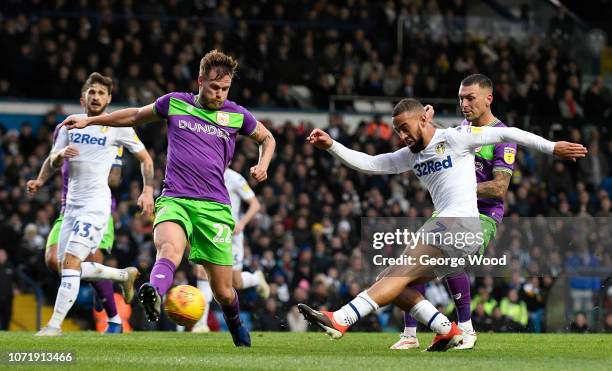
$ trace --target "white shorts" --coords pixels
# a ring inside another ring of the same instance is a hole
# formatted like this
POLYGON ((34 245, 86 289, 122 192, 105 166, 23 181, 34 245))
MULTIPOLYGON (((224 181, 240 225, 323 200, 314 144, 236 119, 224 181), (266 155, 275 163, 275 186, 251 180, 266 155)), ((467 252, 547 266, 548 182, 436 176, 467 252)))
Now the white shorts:
POLYGON ((244 245, 243 247, 244 239, 244 233, 242 233, 233 236, 232 243, 233 266, 233 270, 237 270, 242 271, 243 267, 244 251, 244 245))
POLYGON ((64 217, 60 231, 58 251, 58 261, 63 261, 64 255, 67 252, 78 257, 83 261, 92 253, 97 249, 104 235, 108 223, 110 210, 92 209, 90 205, 78 207, 72 206, 67 206, 64 213, 64 217))
MULTIPOLYGON (((421 227, 420 231, 425 234, 431 233, 425 243, 441 250, 445 257, 454 258, 460 258, 477 253, 482 244, 476 237, 478 233, 483 237, 481 223, 479 217, 432 217, 421 227), (470 236, 469 240, 465 236, 470 236)), ((438 278, 442 278, 450 274, 464 271, 466 267, 461 265, 454 267, 449 264, 435 266, 437 267, 433 270, 438 278)))

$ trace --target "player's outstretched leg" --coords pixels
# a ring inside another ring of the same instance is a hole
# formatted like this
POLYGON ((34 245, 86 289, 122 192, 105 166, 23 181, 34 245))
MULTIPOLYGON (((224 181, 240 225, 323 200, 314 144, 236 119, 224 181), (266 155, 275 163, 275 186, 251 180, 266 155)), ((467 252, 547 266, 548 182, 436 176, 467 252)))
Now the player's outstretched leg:
POLYGON ((61 282, 57 294, 53 314, 47 325, 38 332, 35 336, 62 336, 61 325, 67 314, 75 302, 79 290, 81 277, 80 266, 81 261, 80 258, 67 252, 62 263, 61 278, 61 282))
POLYGON ((113 268, 105 265, 93 262, 84 262, 80 264, 81 272, 81 279, 87 281, 109 280, 120 283, 126 303, 130 303, 134 296, 134 283, 140 274, 137 268, 133 267, 130 267, 122 269, 113 268))
MULTIPOLYGON (((348 329, 351 326, 338 323, 334 317, 334 312, 314 310, 307 305, 302 303, 298 304, 299 311, 307 321, 318 326, 328 335, 333 339, 340 339, 348 329)), ((356 315, 358 313, 355 309, 356 315)), ((362 294, 367 292, 364 291, 362 294)), ((351 305, 351 303, 346 305, 351 305)))
MULTIPOLYGON (((412 316, 432 329, 437 335, 433 344, 427 349, 434 351, 443 351, 458 344, 462 338, 461 331, 456 324, 452 323, 418 292, 408 286, 414 283, 423 283, 434 278, 433 267, 417 264, 405 266, 390 266, 369 289, 361 293, 349 303, 333 313, 314 310, 303 304, 297 307, 307 320, 318 325, 329 335, 333 338, 340 338, 348 328, 360 319, 376 311, 379 307, 394 302, 402 309, 410 311, 412 316)), ((419 261, 419 256, 424 255, 435 258, 444 256, 438 248, 427 245, 419 245, 413 249, 407 249, 402 253, 408 258, 413 257, 413 261, 419 261)))
MULTIPOLYGON (((416 333, 418 322, 415 318, 410 315, 409 312, 404 312, 404 329, 398 341, 390 347, 390 349, 399 350, 416 349, 420 347, 416 333)), ((425 284, 416 284, 411 286, 414 289, 424 296, 425 292, 425 284)))
POLYGON ((477 339, 477 335, 473 328, 471 320, 471 304, 470 281, 469 276, 464 272, 446 276, 446 282, 455 303, 459 328, 463 331, 464 335, 463 342, 454 348, 460 350, 473 349, 477 339))

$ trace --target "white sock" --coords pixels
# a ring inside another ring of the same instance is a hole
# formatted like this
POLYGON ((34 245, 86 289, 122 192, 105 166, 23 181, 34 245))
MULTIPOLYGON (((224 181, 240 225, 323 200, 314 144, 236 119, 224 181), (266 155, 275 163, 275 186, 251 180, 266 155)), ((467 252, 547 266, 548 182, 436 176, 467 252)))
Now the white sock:
POLYGON ((120 314, 116 314, 116 315, 110 318, 109 318, 107 322, 111 322, 117 324, 122 324, 122 321, 119 315, 120 314))
POLYGON ((197 286, 199 290, 203 293, 206 304, 204 310, 202 317, 194 326, 203 325, 207 325, 207 320, 213 296, 209 281, 207 280, 197 280, 197 286))
POLYGON ((78 270, 66 269, 62 269, 61 274, 61 283, 57 293, 53 314, 48 324, 49 327, 57 328, 61 328, 61 325, 67 314, 73 305, 79 292, 80 282, 80 273, 78 270))
POLYGON ((259 285, 259 277, 254 273, 243 271, 242 273, 241 271, 242 285, 242 289, 245 289, 259 285))
POLYGON ((406 336, 416 337, 416 332, 417 328, 415 327, 405 327, 404 330, 403 335, 406 336))
POLYGON ((98 263, 90 262, 81 262, 81 279, 85 280, 94 281, 109 279, 115 282, 124 282, 127 280, 128 276, 127 272, 123 269, 119 269, 106 266, 98 263))
POLYGON ((471 319, 465 322, 460 322, 458 323, 458 327, 465 332, 472 333, 470 332, 474 332, 471 319))
POLYGON ((362 318, 375 311, 379 308, 378 304, 367 294, 367 291, 363 291, 351 301, 340 309, 333 313, 334 318, 337 323, 344 326, 350 326, 362 318))
POLYGON ((427 300, 422 300, 415 305, 410 309, 409 314, 420 322, 428 326, 430 329, 438 334, 444 335, 449 333, 451 329, 451 323, 445 315, 441 313, 427 300))

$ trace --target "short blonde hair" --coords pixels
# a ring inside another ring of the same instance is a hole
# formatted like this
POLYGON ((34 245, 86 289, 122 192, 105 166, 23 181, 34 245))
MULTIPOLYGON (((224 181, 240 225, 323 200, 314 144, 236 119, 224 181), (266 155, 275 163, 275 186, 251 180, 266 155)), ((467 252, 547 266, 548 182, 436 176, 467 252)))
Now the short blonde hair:
POLYGON ((238 61, 218 50, 212 50, 205 55, 201 60, 199 74, 207 78, 209 73, 214 69, 217 69, 218 73, 212 80, 219 80, 228 74, 233 79, 238 67, 238 61))

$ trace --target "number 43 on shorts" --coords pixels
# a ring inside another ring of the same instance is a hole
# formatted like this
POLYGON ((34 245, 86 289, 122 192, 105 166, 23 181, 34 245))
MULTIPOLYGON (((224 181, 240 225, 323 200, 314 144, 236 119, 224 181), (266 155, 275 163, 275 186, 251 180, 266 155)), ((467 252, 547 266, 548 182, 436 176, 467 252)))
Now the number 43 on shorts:
POLYGON ((90 229, 92 225, 91 223, 82 222, 78 221, 75 221, 74 226, 73 224, 72 232, 82 237, 88 237, 90 233, 90 229), (81 233, 78 232, 81 231, 81 233))
POLYGON ((231 243, 232 239, 232 231, 230 227, 228 225, 220 223, 216 223, 212 226, 217 229, 217 232, 214 238, 213 237, 213 242, 226 243, 231 243))

